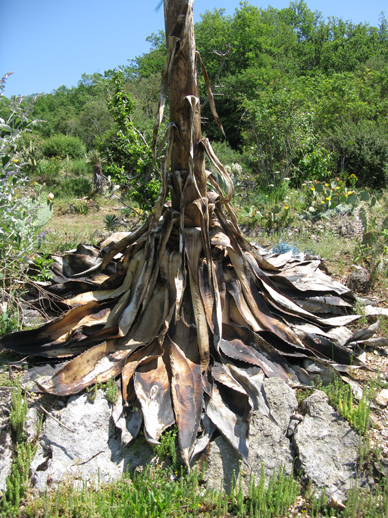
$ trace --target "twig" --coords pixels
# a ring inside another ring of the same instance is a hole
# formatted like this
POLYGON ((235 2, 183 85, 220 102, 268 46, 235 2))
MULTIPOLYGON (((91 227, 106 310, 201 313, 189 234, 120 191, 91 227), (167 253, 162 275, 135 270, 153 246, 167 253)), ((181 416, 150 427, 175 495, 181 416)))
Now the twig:
POLYGON ((39 403, 36 403, 43 411, 45 413, 55 421, 61 426, 65 428, 70 431, 70 432, 75 433, 75 431, 71 429, 62 423, 49 412, 39 403))

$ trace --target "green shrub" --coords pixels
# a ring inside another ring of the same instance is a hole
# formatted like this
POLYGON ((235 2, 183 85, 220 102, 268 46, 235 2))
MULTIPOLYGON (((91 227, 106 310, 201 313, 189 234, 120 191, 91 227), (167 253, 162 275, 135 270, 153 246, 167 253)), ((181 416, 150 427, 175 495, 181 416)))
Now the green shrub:
POLYGON ((74 175, 75 176, 89 176, 91 173, 91 166, 82 159, 77 159, 79 160, 74 160, 70 162, 68 168, 67 168, 69 173, 74 175))
POLYGON ((92 183, 88 179, 83 177, 73 178, 66 180, 65 179, 62 183, 58 183, 51 189, 56 198, 65 197, 63 196, 85 197, 89 195, 92 189, 92 183))
POLYGON ((78 137, 74 137, 69 135, 58 134, 53 136, 43 142, 42 147, 42 152, 44 156, 48 158, 55 157, 65 158, 67 155, 71 158, 79 158, 83 156, 86 152, 86 148, 82 142, 78 137))
POLYGON ((345 124, 338 128, 331 139, 333 145, 337 151, 337 168, 342 170, 344 169, 348 174, 355 174, 359 181, 358 185, 379 189, 385 187, 388 173, 388 138, 386 133, 382 127, 375 123, 370 121, 366 121, 359 123, 351 123, 345 124))

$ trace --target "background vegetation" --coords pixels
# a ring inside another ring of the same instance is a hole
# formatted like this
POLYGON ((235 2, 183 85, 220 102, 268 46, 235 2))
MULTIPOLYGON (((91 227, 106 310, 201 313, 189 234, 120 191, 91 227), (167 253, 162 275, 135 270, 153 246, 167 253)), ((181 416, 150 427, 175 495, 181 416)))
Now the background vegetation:
MULTIPOLYGON (((353 173, 359 178, 359 185, 381 188, 385 186, 388 169, 388 23, 382 12, 378 28, 363 23, 357 24, 332 17, 324 20, 320 13, 311 11, 303 0, 299 0, 282 9, 270 7, 263 10, 242 1, 233 16, 227 16, 222 9, 205 12, 195 27, 197 47, 207 68, 218 101, 218 110, 227 135, 226 142, 212 119, 204 87, 201 83, 204 132, 212 141, 222 144, 218 149, 224 163, 239 162, 243 167, 243 173, 252 177, 260 185, 264 187, 290 177, 292 186, 299 186, 307 179, 311 180, 337 176, 344 179, 353 173)), ((72 88, 61 87, 51 93, 39 96, 33 106, 32 118, 47 121, 35 127, 24 143, 31 160, 30 173, 34 172, 34 155, 63 160, 81 160, 86 151, 97 150, 106 160, 105 169, 108 175, 113 162, 132 179, 140 169, 143 174, 147 167, 139 166, 138 147, 124 144, 120 135, 124 121, 114 113, 111 103, 118 94, 111 82, 116 71, 110 69, 103 74, 83 75, 77 86, 72 88)), ((150 140, 158 101, 160 78, 165 58, 165 42, 164 33, 149 35, 150 51, 122 66, 122 90, 132 102, 127 107, 144 153, 150 140)), ((10 101, 5 98, 0 107, 0 118, 7 119, 10 101)), ((158 177, 150 175, 148 181, 158 177)))

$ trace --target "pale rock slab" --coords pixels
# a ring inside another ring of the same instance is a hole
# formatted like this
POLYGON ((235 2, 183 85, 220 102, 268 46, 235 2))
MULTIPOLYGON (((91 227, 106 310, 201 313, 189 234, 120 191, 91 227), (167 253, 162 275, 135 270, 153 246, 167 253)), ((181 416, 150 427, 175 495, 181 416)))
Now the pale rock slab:
MULTIPOLYGON (((305 478, 313 482, 319 493, 325 488, 327 496, 343 501, 348 490, 356 485, 359 455, 360 437, 350 426, 328 403, 328 399, 324 391, 316 391, 305 400, 303 405, 308 413, 297 427, 293 436, 293 442, 298 460, 298 464, 305 478)), ((358 483, 364 483, 359 477, 358 483)))
POLYGON ((138 465, 143 465, 150 462, 154 455, 151 447, 143 440, 139 439, 131 443, 128 448, 122 448, 120 434, 113 423, 111 406, 106 399, 103 392, 99 389, 94 402, 90 401, 86 394, 71 397, 63 410, 55 413, 55 417, 59 420, 61 424, 52 419, 47 418, 44 424, 38 449, 31 465, 32 482, 40 492, 51 486, 55 487, 58 483, 67 479, 78 480, 83 483, 94 484, 101 482, 108 482, 120 478, 123 472, 127 470, 133 471, 138 465))

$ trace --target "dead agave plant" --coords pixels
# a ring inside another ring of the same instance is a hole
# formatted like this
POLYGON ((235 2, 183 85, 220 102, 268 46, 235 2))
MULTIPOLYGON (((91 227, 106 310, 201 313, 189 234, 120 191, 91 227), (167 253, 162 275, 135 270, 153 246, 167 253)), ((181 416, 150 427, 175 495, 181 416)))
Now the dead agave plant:
MULTIPOLYGON (((217 427, 243 458, 247 456, 248 415, 252 408, 269 412, 260 390, 265 376, 277 376, 290 383, 307 383, 310 379, 307 365, 343 370, 352 362, 349 351, 330 336, 330 332, 358 317, 345 315, 349 303, 340 298, 349 291, 337 283, 329 282, 315 261, 286 270, 272 265, 241 235, 232 205, 233 183, 212 150, 210 143, 201 136, 197 64, 202 68, 213 114, 221 128, 208 78, 199 55, 195 50, 192 0, 164 0, 168 54, 167 62, 163 72, 159 109, 154 131, 154 151, 168 88, 170 93, 170 121, 167 132, 168 146, 163 172, 162 186, 153 212, 141 227, 128 234, 115 234, 96 247, 80 245, 76 252, 54 259, 54 285, 47 289, 55 297, 62 296, 63 315, 36 329, 3 336, 1 346, 25 355, 68 360, 50 377, 38 380, 41 390, 61 396, 78 393, 87 387, 121 375, 123 405, 141 404, 146 438, 156 443, 164 429, 176 423, 179 430, 179 446, 186 464, 207 440, 198 442, 199 434, 208 439, 217 427), (205 152, 216 173, 205 170, 205 152), (164 202, 169 191, 171 195, 171 205, 164 202)), ((137 421, 127 442, 139 431, 141 424, 137 421)))

